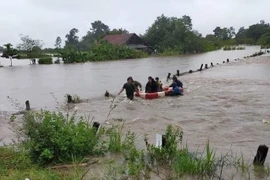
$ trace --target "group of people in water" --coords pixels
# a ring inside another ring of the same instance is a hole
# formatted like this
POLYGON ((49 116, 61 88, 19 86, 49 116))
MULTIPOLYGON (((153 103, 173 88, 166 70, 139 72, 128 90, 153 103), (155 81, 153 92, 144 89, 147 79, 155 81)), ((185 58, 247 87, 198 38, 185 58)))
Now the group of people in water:
MULTIPOLYGON (((140 93, 138 92, 142 91, 142 86, 140 82, 133 80, 133 78, 128 76, 127 81, 123 86, 119 93, 117 94, 119 95, 125 90, 126 90, 126 94, 128 99, 133 100, 135 92, 140 93)), ((150 76, 149 78, 148 76, 148 81, 145 88, 145 93, 151 93, 162 92, 163 90, 163 85, 157 76, 155 79, 155 80, 150 76)), ((169 91, 167 95, 170 96, 175 96, 182 95, 183 89, 183 83, 175 76, 173 76, 172 80, 173 80, 172 84, 168 87, 172 87, 172 91, 169 91)))

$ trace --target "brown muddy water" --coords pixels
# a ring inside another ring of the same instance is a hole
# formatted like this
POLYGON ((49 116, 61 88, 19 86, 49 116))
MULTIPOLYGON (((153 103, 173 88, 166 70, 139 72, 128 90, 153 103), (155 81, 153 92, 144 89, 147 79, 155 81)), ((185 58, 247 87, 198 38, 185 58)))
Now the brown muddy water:
MULTIPOLYGON (((65 93, 74 93, 85 99, 91 99, 88 103, 77 104, 75 109, 80 114, 94 118, 97 122, 104 123, 110 111, 111 99, 104 99, 103 95, 106 89, 115 94, 119 91, 128 76, 133 76, 133 78, 145 84, 149 75, 154 77, 159 76, 163 82, 168 72, 185 71, 198 69, 201 63, 221 63, 229 57, 232 61, 201 72, 179 77, 184 84, 185 90, 184 96, 173 98, 168 97, 149 101, 137 98, 133 101, 126 100, 123 94, 115 99, 116 108, 110 114, 108 121, 113 124, 113 119, 120 118, 126 120, 126 127, 137 133, 137 143, 139 147, 144 148, 143 138, 145 133, 149 135, 150 141, 154 144, 156 133, 163 133, 168 124, 181 126, 184 132, 184 142, 193 150, 203 150, 208 138, 213 149, 223 154, 231 150, 239 155, 243 153, 246 159, 251 159, 256 152, 258 145, 263 144, 270 146, 270 124, 261 122, 265 120, 270 121, 270 57, 266 56, 235 61, 232 59, 241 58, 259 51, 258 47, 248 47, 243 51, 217 51, 196 55, 176 57, 164 57, 135 60, 128 60, 109 62, 77 64, 69 65, 28 65, 30 61, 15 62, 12 68, 6 67, 0 69, 0 95, 2 118, 0 118, 0 138, 9 143, 13 135, 9 129, 8 115, 17 110, 7 96, 17 100, 22 104, 29 99, 34 109, 45 108, 55 110, 58 106, 56 100, 52 97, 51 92, 62 104, 65 93)), ((270 162, 269 156, 266 162, 270 162)), ((6 60, 6 65, 10 62, 6 60)), ((4 60, 0 59, 2 64, 4 60)))

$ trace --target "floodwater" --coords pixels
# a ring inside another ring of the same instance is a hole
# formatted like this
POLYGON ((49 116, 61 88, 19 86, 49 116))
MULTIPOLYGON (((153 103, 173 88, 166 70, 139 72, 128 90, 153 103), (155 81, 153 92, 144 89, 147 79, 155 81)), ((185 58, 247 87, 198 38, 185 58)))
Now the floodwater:
POLYGON ((128 76, 131 76, 143 84, 146 84, 148 76, 158 77, 162 80, 164 80, 169 72, 176 74, 177 69, 181 72, 189 71, 190 69, 195 70, 199 69, 202 63, 210 65, 211 62, 215 63, 221 63, 228 58, 230 59, 241 58, 259 51, 259 47, 246 47, 246 50, 236 51, 225 51, 221 50, 217 51, 200 54, 174 57, 153 57, 145 59, 126 60, 106 62, 101 62, 78 64, 60 65, 56 64, 52 65, 29 65, 30 61, 28 60, 13 60, 13 68, 8 67, 10 63, 9 59, 0 58, 0 63, 6 67, 0 69, 0 80, 1 84, 0 89, 0 109, 3 111, 10 111, 14 110, 14 106, 11 106, 11 103, 7 96, 17 100, 23 105, 26 100, 30 101, 32 106, 36 108, 45 108, 54 109, 57 105, 54 101, 53 94, 60 102, 64 100, 64 95, 68 93, 71 94, 77 94, 84 99, 101 98, 107 89, 111 94, 116 94, 125 82, 128 76))
MULTIPOLYGON (((90 99, 88 103, 77 104, 75 108, 78 112, 103 123, 109 114, 109 122, 113 123, 113 119, 120 118, 126 120, 126 127, 137 133, 138 137, 137 143, 139 147, 144 147, 143 136, 148 133, 151 142, 154 143, 156 133, 163 133, 168 124, 181 126, 184 132, 184 141, 193 150, 204 148, 208 139, 212 148, 221 153, 226 153, 232 150, 237 153, 243 153, 246 158, 252 158, 260 144, 270 145, 270 124, 263 123, 262 120, 270 121, 270 57, 265 56, 234 61, 234 59, 243 57, 259 51, 259 47, 248 47, 243 51, 218 51, 195 55, 175 57, 165 57, 107 62, 64 65, 27 65, 29 61, 20 64, 19 59, 12 68, 6 67, 0 69, 0 78, 1 82, 0 91, 0 110, 9 112, 16 110, 7 97, 8 96, 23 104, 25 100, 30 100, 32 108, 40 108, 55 109, 57 104, 51 93, 62 103, 65 93, 74 93, 85 99, 90 99), (115 95, 125 82, 127 77, 132 75, 134 79, 145 84, 149 75, 158 76, 164 81, 168 72, 174 73, 178 68, 181 72, 200 68, 200 64, 212 63, 217 67, 180 77, 184 84, 185 90, 184 96, 173 98, 169 97, 153 100, 145 100, 137 98, 133 101, 128 101, 124 96, 118 96, 115 101, 116 108, 110 112, 111 99, 104 99, 103 95, 106 89, 115 95), (222 64, 227 58, 231 59, 230 63, 222 64), (216 62, 221 64, 216 66, 216 62)), ((0 138, 9 139, 11 135, 8 129, 8 119, 3 118, 1 121, 0 138)), ((7 66, 10 61, 6 60, 7 66)), ((0 63, 4 64, 2 58, 0 63)))

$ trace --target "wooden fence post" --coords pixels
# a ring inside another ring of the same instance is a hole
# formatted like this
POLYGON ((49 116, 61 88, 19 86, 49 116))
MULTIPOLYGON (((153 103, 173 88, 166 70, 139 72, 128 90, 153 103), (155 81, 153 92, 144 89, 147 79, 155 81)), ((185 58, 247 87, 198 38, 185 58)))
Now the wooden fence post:
POLYGON ((26 111, 29 111, 30 109, 30 103, 28 99, 25 103, 26 107, 26 111))
POLYGON ((94 121, 92 126, 95 130, 95 133, 97 133, 101 125, 99 124, 101 123, 95 122, 94 121))
POLYGON ((72 101, 72 96, 68 94, 67 96, 68 102, 69 103, 73 102, 72 101))
POLYGON ((260 145, 257 150, 257 153, 255 157, 254 158, 253 164, 255 164, 253 165, 263 166, 268 152, 268 147, 265 145, 260 145))
POLYGON ((199 70, 200 71, 202 71, 203 65, 202 63, 201 66, 199 70))
POLYGON ((180 76, 180 72, 181 71, 177 70, 177 74, 175 74, 179 77, 180 76))
POLYGON ((171 73, 168 73, 167 77, 167 81, 170 79, 171 73))

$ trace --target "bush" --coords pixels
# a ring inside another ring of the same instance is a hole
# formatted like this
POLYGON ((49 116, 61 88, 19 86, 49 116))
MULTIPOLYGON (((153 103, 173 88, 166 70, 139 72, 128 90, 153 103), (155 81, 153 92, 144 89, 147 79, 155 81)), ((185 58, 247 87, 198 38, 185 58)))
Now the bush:
POLYGON ((72 97, 70 94, 66 94, 65 97, 67 103, 75 103, 73 104, 81 103, 82 102, 81 98, 77 95, 75 93, 72 97))
POLYGON ((245 50, 245 47, 241 47, 231 46, 224 46, 223 49, 224 51, 237 50, 245 50))
POLYGON ((39 60, 39 64, 53 64, 52 58, 50 57, 43 57, 45 58, 40 58, 39 60))
POLYGON ((147 56, 147 54, 143 52, 138 50, 132 49, 126 46, 117 45, 113 45, 108 43, 104 41, 102 41, 98 44, 96 44, 92 46, 90 51, 86 55, 87 60, 92 61, 97 61, 112 60, 125 59, 129 59, 142 58, 147 56))
POLYGON ((94 130, 89 122, 85 122, 81 117, 77 123, 75 123, 75 116, 67 117, 60 113, 51 112, 47 111, 43 111, 40 113, 29 113, 24 116, 24 122, 22 131, 25 136, 25 140, 26 148, 29 149, 30 155, 33 162, 42 165, 53 163, 68 162, 72 161, 74 156, 78 159, 84 158, 85 156, 100 153, 96 148, 98 144, 99 140, 99 136, 95 134, 95 128, 94 130))

